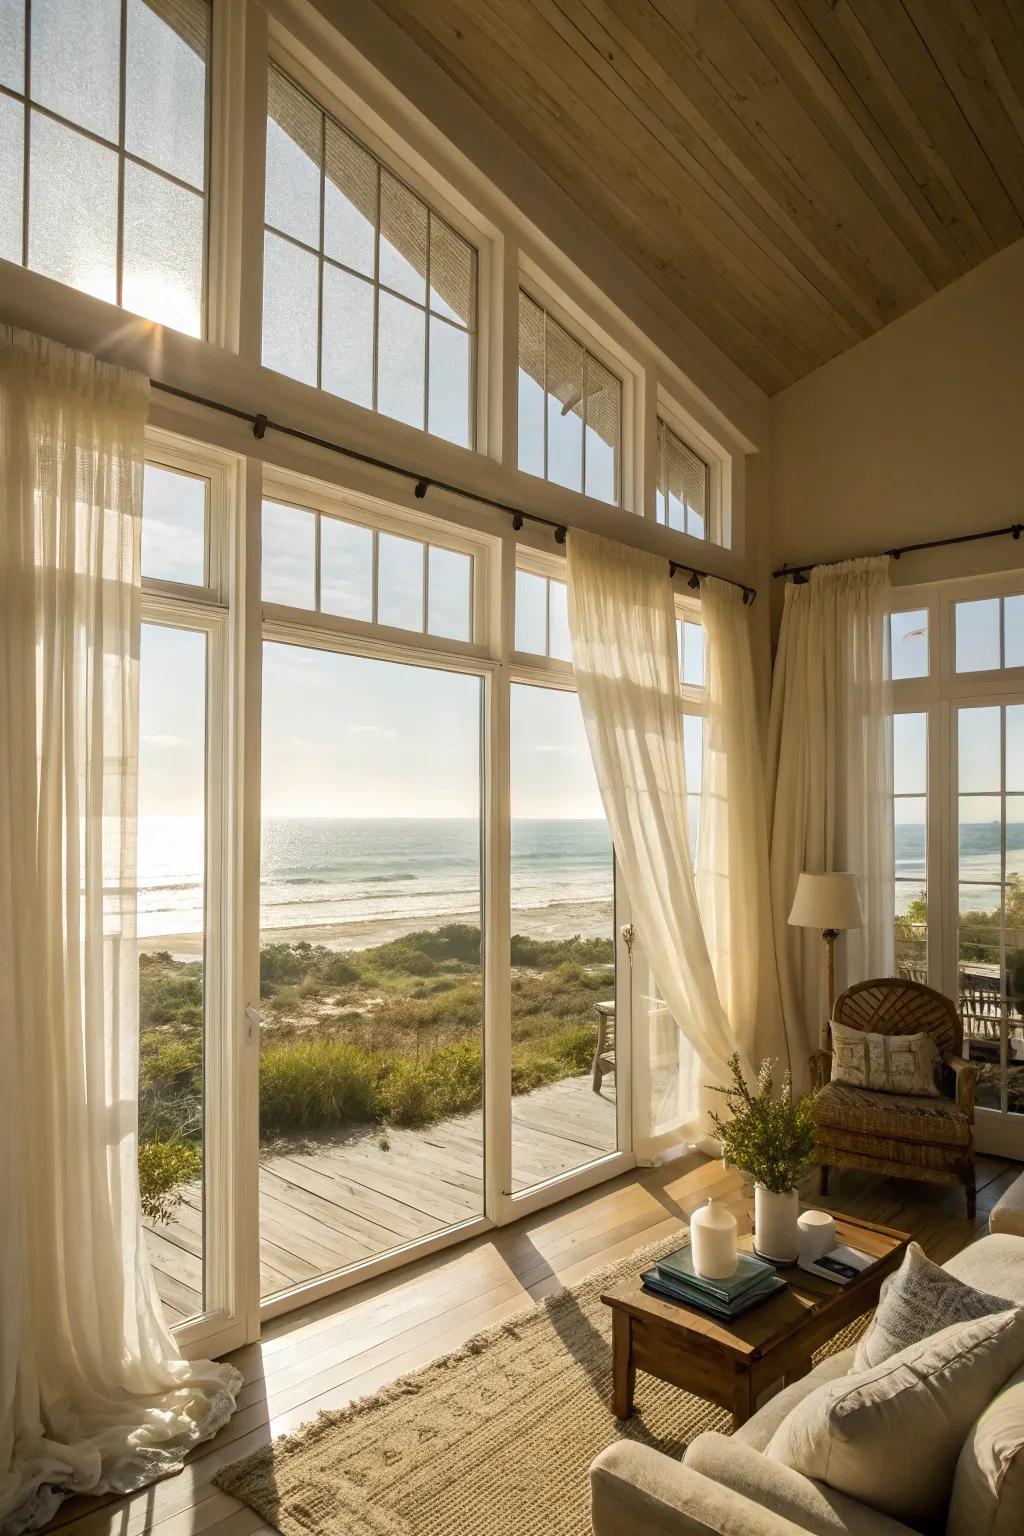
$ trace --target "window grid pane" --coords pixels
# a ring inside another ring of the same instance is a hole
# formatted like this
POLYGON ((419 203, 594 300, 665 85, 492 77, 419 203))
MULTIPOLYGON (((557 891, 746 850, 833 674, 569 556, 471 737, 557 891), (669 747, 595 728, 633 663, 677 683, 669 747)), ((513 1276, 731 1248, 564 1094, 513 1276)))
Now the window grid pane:
POLYGON ((0 254, 56 280, 190 335, 204 335, 206 303, 206 185, 210 0, 178 0, 169 8, 124 0, 124 50, 122 46, 122 0, 98 0, 95 5, 39 4, 32 6, 30 63, 21 38, 8 37, 8 18, 0 29, 4 85, 16 95, 3 97, 0 166, 4 211, 0 219, 0 254), (28 185, 10 150, 28 134, 28 185))
POLYGON ((263 503, 262 597, 265 601, 348 619, 469 643, 473 640, 474 555, 403 533, 399 534, 332 515, 267 499, 263 503))
POLYGON ((621 504, 622 381, 523 289, 519 293, 519 405, 518 468, 527 472, 616 506, 621 504))
POLYGON ((304 258, 315 262, 319 273, 316 312, 312 319, 317 339, 315 376, 310 367, 308 345, 298 358, 284 311, 295 301, 264 283, 264 361, 267 366, 469 449, 474 443, 474 373, 477 252, 444 219, 276 67, 269 67, 266 213, 267 241, 295 243, 297 267, 304 258))

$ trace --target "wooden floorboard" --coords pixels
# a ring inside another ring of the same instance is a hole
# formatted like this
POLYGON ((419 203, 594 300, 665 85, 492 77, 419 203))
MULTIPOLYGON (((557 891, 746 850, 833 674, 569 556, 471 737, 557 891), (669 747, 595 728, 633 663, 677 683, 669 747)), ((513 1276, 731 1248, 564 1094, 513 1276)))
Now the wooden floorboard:
MULTIPOLYGON (((744 1227, 752 1220, 752 1197, 735 1172, 695 1153, 663 1166, 626 1175, 508 1226, 270 1322, 260 1341, 230 1356, 246 1378, 235 1416, 214 1440, 196 1449, 182 1474, 126 1499, 74 1499, 64 1505, 53 1525, 71 1536, 136 1536, 157 1528, 162 1536, 250 1536, 265 1529, 257 1517, 211 1485, 215 1470, 315 1416, 322 1408, 338 1408, 453 1349, 475 1333, 644 1244, 670 1234, 712 1193, 727 1199, 744 1227)), ((1002 1159, 977 1159, 978 1205, 976 1219, 967 1221, 961 1191, 834 1171, 830 1198, 820 1201, 810 1179, 804 1192, 809 1202, 908 1230, 941 1262, 985 1230, 990 1207, 1021 1168, 1002 1159)))
MULTIPOLYGON (((320 1275, 332 1273, 467 1220, 483 1211, 483 1116, 478 1112, 419 1129, 390 1128, 383 1134, 368 1129, 343 1138, 315 1140, 270 1151, 260 1159, 261 1291, 266 1297, 320 1275)), ((546 1085, 513 1101, 513 1187, 518 1190, 573 1170, 614 1149, 616 1142, 614 1087, 609 1083, 595 1095, 589 1074, 546 1085)), ((175 1324, 202 1312, 202 1228, 201 1185, 187 1186, 182 1203, 169 1222, 147 1231, 147 1246, 169 1322, 175 1324)))

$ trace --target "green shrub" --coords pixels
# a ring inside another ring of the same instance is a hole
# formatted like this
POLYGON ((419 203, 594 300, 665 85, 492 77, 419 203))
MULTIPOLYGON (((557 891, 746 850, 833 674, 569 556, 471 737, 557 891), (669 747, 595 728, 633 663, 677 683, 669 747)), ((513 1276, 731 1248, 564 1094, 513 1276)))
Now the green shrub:
POLYGON ((165 1224, 170 1221, 173 1211, 183 1203, 182 1185, 200 1178, 202 1173, 202 1154, 199 1145, 179 1140, 140 1141, 138 1152, 138 1168, 142 1214, 153 1223, 165 1224))

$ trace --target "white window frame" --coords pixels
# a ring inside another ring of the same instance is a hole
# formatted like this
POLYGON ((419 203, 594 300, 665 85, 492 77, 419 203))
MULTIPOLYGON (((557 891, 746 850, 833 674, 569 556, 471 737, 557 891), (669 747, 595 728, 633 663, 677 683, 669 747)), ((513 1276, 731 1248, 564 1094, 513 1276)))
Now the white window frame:
MULTIPOLYGON (((642 493, 637 490, 637 447, 641 440, 636 418, 642 398, 642 371, 635 359, 613 341, 601 328, 591 315, 582 311, 552 281, 549 276, 521 256, 515 295, 515 332, 514 347, 517 369, 520 337, 518 295, 520 290, 545 312, 619 381, 621 388, 621 412, 618 460, 618 500, 613 503, 590 497, 583 491, 573 491, 548 478, 520 470, 521 475, 569 496, 621 512, 633 513, 643 506, 642 493)), ((518 468, 518 421, 516 439, 511 446, 511 462, 518 468)))
POLYGON ((173 1328, 179 1347, 190 1355, 229 1350, 245 1340, 246 1282, 235 1192, 241 1177, 240 1106, 246 1090, 244 1030, 235 956, 240 934, 233 895, 240 881, 234 828, 238 790, 239 748, 231 700, 234 687, 231 571, 237 527, 238 467, 235 458, 154 428, 146 428, 145 461, 207 479, 209 486, 206 509, 207 585, 195 586, 142 577, 141 623, 204 635, 206 641, 204 931, 203 962, 203 1236, 204 1312, 173 1328))
MULTIPOLYGON (((957 673, 955 669, 955 607, 958 602, 1024 593, 1023 570, 892 589, 891 612, 927 610, 929 671, 927 677, 894 681, 892 685, 893 713, 925 713, 927 720, 926 872, 928 909, 927 934, 929 984, 955 999, 959 997, 959 925, 957 711, 964 706, 1024 704, 1024 667, 957 673)), ((1024 1116, 1012 1116, 980 1106, 976 1110, 976 1138, 979 1151, 1020 1158, 1024 1152, 1024 1116)))
MULTIPOLYGON (((501 258, 496 232, 449 186, 435 168, 428 170, 393 136, 385 139, 372 115, 354 93, 343 91, 340 81, 326 69, 311 68, 283 27, 271 19, 267 66, 274 65, 311 98, 316 106, 334 120, 472 247, 476 253, 475 312, 470 332, 471 444, 465 448, 422 430, 422 434, 457 452, 483 455, 494 454, 491 395, 497 383, 491 377, 490 359, 494 349, 491 327, 495 270, 501 258)), ((390 421, 384 414, 374 409, 372 415, 390 421)), ((329 399, 337 398, 320 389, 329 399)))
MULTIPOLYGON (((655 409, 656 425, 662 423, 705 464, 708 472, 708 499, 704 538, 698 538, 681 530, 670 530, 684 539, 693 550, 705 550, 709 547, 727 549, 731 548, 732 456, 674 402, 659 391, 655 409)), ((655 462, 648 514, 657 522, 657 499, 662 467, 656 441, 655 462)))

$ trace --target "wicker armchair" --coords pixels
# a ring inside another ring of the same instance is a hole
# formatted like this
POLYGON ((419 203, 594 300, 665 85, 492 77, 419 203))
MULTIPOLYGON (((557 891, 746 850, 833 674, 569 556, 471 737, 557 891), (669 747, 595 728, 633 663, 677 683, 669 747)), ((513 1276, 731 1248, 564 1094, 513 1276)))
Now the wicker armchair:
POLYGON ((964 1185, 969 1219, 975 1216, 973 1129, 977 1067, 962 1058, 963 1029, 956 1007, 948 998, 919 982, 894 977, 865 981, 848 989, 835 1002, 832 1022, 871 1033, 895 1035, 926 1033, 935 1041, 941 1060, 940 1096, 932 1097, 891 1094, 831 1082, 832 1051, 816 1051, 811 1058, 817 1157, 820 1165, 820 1193, 827 1194, 831 1167, 847 1167, 943 1185, 964 1185))

